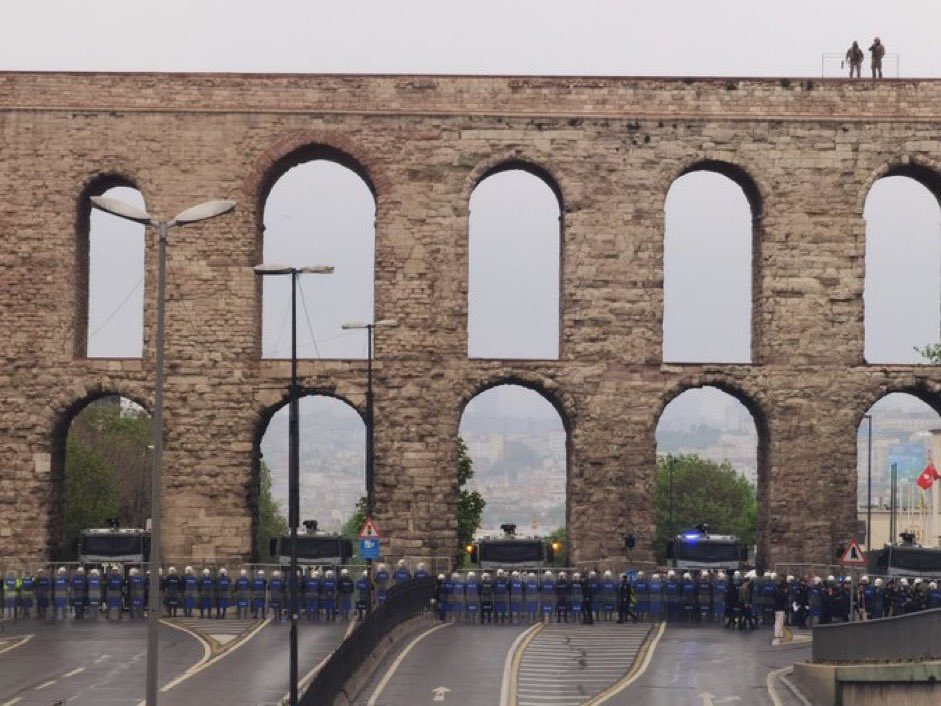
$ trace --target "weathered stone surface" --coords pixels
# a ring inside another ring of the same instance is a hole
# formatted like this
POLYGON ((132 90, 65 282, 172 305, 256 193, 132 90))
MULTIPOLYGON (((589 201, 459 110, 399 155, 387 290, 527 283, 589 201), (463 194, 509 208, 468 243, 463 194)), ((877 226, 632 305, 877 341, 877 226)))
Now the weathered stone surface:
MULTIPOLYGON (((0 557, 41 558, 59 537, 63 440, 69 419, 89 399, 112 392, 149 404, 152 393, 156 244, 148 239, 144 359, 136 362, 83 358, 85 282, 82 229, 90 185, 129 182, 140 188, 151 211, 165 215, 206 198, 236 198, 240 208, 230 216, 172 233, 169 262, 166 445, 166 551, 169 556, 249 555, 259 440, 273 408, 284 400, 288 365, 260 359, 260 290, 249 267, 260 259, 262 202, 275 178, 297 161, 317 156, 341 159, 366 177, 377 197, 376 317, 395 316, 403 324, 377 341, 377 517, 390 555, 448 555, 454 543, 454 441, 463 407, 477 392, 501 382, 518 382, 543 392, 560 409, 569 432, 568 537, 575 560, 622 560, 621 535, 631 530, 642 539, 634 558, 650 557, 655 428, 664 404, 689 387, 713 384, 744 400, 759 428, 762 550, 768 560, 824 561, 854 527, 856 427, 874 400, 891 391, 912 391, 941 408, 941 375, 932 367, 866 366, 863 360, 864 201, 871 184, 883 174, 910 173, 935 187, 941 83, 932 80, 864 81, 523 77, 326 76, 0 73, 0 384, 4 403, 0 417, 0 557), (560 360, 552 361, 468 360, 466 352, 468 198, 478 180, 497 167, 522 161, 534 165, 556 182, 564 219, 560 360), (753 205, 756 229, 752 365, 661 365, 664 198, 674 178, 696 167, 715 169, 740 181, 753 205)), ((357 361, 302 362, 305 389, 341 397, 362 409, 365 363, 357 361)))

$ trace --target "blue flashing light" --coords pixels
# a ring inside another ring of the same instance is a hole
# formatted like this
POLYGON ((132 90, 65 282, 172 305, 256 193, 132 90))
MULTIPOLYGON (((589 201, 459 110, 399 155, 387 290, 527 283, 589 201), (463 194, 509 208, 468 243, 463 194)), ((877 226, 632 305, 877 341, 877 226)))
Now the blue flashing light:
POLYGON ((688 533, 683 535, 684 539, 692 541, 696 541, 700 539, 702 535, 692 533, 688 533))

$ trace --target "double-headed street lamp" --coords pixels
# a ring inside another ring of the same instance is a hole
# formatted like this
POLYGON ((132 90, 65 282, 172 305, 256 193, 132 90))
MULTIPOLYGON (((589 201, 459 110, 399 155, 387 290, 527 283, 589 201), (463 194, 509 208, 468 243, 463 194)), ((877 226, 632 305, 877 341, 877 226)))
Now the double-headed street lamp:
POLYGON ((230 212, 236 205, 236 201, 224 200, 209 201, 185 210, 171 220, 158 220, 143 210, 117 199, 103 196, 94 196, 90 198, 94 207, 121 218, 157 228, 159 236, 157 323, 155 353, 155 384, 153 419, 153 467, 151 483, 151 535, 149 597, 148 604, 146 702, 148 706, 157 706, 157 672, 159 643, 160 589, 159 569, 161 557, 161 507, 162 485, 163 427, 165 310, 166 304, 166 270, 168 233, 170 229, 206 220, 230 212))
POLYGON ((298 706, 298 636, 297 632, 298 612, 298 596, 297 592, 298 576, 297 544, 299 520, 299 393, 297 381, 297 293, 298 279, 301 274, 332 274, 335 268, 331 266, 316 266, 298 267, 270 264, 262 264, 254 267, 254 272, 260 276, 291 276, 291 379, 289 393, 289 502, 290 560, 290 702, 291 706, 298 706))
POLYGON ((384 319, 371 323, 359 321, 348 322, 341 325, 344 330, 365 329, 368 335, 366 410, 366 505, 366 511, 367 517, 371 517, 373 512, 374 482, 374 428, 372 374, 374 333, 376 328, 393 328, 399 325, 395 319, 384 319))

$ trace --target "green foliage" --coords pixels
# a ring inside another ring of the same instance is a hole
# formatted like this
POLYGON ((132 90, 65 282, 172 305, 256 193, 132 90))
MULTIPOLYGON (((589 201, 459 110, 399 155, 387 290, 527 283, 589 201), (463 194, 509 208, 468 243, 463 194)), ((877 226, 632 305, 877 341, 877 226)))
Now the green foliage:
POLYGON ((664 562, 667 542, 676 534, 704 521, 715 534, 733 534, 749 545, 756 541, 757 529, 757 501, 755 488, 726 462, 720 464, 692 455, 668 456, 657 458, 656 485, 656 558, 659 563, 664 562), (669 518, 670 496, 670 464, 673 468, 673 523, 671 528, 669 518))
POLYGON ((364 525, 367 515, 367 498, 363 495, 357 501, 353 511, 349 517, 343 523, 340 530, 340 534, 345 537, 354 540, 358 540, 360 531, 364 525))
POLYGON ((77 438, 71 436, 67 439, 65 476, 64 550, 67 558, 75 558, 74 547, 83 529, 104 527, 106 518, 113 517, 118 513, 118 496, 113 480, 113 469, 101 453, 83 443, 77 438))
POLYGON ((934 344, 930 344, 922 348, 915 347, 915 351, 924 357, 928 361, 933 364, 941 364, 941 343, 934 344))
POLYGON ((264 563, 272 558, 269 551, 269 539, 274 538, 280 538, 288 532, 288 524, 280 504, 273 496, 271 490, 272 484, 271 471, 263 460, 260 465, 259 478, 258 521, 256 532, 256 541, 258 549, 259 559, 264 563))
POLYGON ((463 548, 474 539, 474 534, 480 525, 482 515, 486 502, 478 491, 469 491, 465 486, 472 478, 474 473, 472 460, 467 453, 467 447, 462 438, 458 437, 457 442, 458 461, 457 468, 458 508, 457 520, 458 530, 458 540, 457 555, 459 565, 467 555, 463 548))

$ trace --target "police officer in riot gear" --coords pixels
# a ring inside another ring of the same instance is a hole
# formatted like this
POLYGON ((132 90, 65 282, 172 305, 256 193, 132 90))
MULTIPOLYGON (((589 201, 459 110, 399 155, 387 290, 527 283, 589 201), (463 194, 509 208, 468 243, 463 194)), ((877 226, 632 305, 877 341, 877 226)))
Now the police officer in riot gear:
POLYGON ((28 570, 23 573, 20 583, 20 606, 22 618, 30 618, 32 613, 32 609, 35 603, 36 588, 35 584, 35 580, 28 570))
POLYGON ((391 578, 388 567, 385 563, 378 563, 375 579, 376 585, 376 604, 380 605, 385 602, 390 584, 391 578))
POLYGON ((129 570, 128 585, 129 615, 131 619, 143 618, 145 602, 145 580, 138 568, 133 568, 129 570))
POLYGON ((713 620, 719 623, 725 623, 725 595, 727 587, 730 582, 725 571, 719 570, 712 585, 712 602, 713 620))
POLYGON ((317 567, 310 567, 304 579, 304 606, 306 617, 309 622, 319 617, 319 603, 321 580, 321 576, 317 567))
POLYGON ((560 571, 557 576, 555 585, 556 593, 556 600, 557 622, 569 622, 571 587, 567 575, 564 571, 560 571))
POLYGON ((17 579, 16 574, 13 570, 8 570, 4 578, 2 595, 3 599, 4 613, 7 620, 14 620, 17 618, 17 606, 18 600, 17 579))
POLYGON ((450 616, 453 621, 460 621, 464 619, 465 611, 465 583, 458 571, 451 574, 451 582, 453 586, 450 598, 450 616))
POLYGON ((252 580, 249 578, 247 569, 241 569, 238 576, 235 581, 234 592, 235 590, 235 605, 238 619, 247 619, 251 602, 251 588, 252 580))
POLYGON ((700 574, 699 579, 696 585, 696 594, 698 605, 698 620, 702 622, 710 622, 712 617, 712 584, 710 574, 708 570, 703 570, 700 574))
POLYGON ((636 606, 635 611, 640 619, 645 619, 648 617, 650 610, 650 601, 649 597, 650 585, 644 571, 638 571, 633 584, 633 589, 635 604, 636 606))
POLYGON ((198 581, 192 566, 186 566, 184 570, 183 583, 183 608, 185 617, 192 617, 197 604, 198 581))
POLYGON ((77 619, 83 619, 85 614, 87 603, 87 581, 84 567, 78 567, 70 579, 69 594, 74 616, 77 619))
POLYGON ((682 610, 682 616, 686 623, 692 623, 698 616, 698 600, 697 585, 690 572, 685 572, 680 583, 680 591, 682 610))
POLYGON ((510 623, 521 623, 525 605, 525 580, 519 571, 513 571, 510 576, 509 585, 510 613, 510 623))
POLYGON ((425 578, 430 575, 427 569, 427 565, 423 562, 419 562, 416 567, 416 570, 413 577, 417 579, 421 578, 425 578))
POLYGON ((883 579, 877 578, 874 583, 873 590, 873 607, 872 618, 880 618, 886 616, 886 596, 883 579))
POLYGON ((600 585, 600 593, 599 597, 600 601, 600 616, 605 622, 609 622, 613 620, 614 613, 617 609, 617 604, 618 584, 614 578, 612 571, 606 570, 603 575, 600 585))
POLYGON ((266 598, 267 582, 264 570, 258 570, 251 582, 251 606, 253 619, 264 619, 267 617, 266 598))
POLYGON ((479 591, 480 595, 480 615, 481 623, 492 623, 494 611, 494 583, 492 577, 488 572, 484 572, 481 578, 479 591))
POLYGON ((341 569, 339 578, 337 583, 338 603, 339 612, 343 615, 344 620, 348 621, 353 607, 353 599, 354 585, 352 579, 350 578, 348 568, 341 569))
POLYGON ((87 577, 86 594, 86 604, 89 615, 92 619, 97 619, 101 608, 104 602, 105 583, 103 583, 99 568, 92 568, 87 577))
POLYGON ((124 582, 123 577, 118 566, 112 566, 107 577, 106 590, 107 619, 122 619, 124 596, 123 598, 124 582))
POLYGON ((593 621, 599 619, 600 599, 600 595, 601 587, 597 572, 593 570, 588 572, 587 583, 587 590, 582 593, 590 597, 593 621))
POLYGON ((664 618, 663 586, 660 574, 655 572, 651 575, 648 593, 648 600, 650 619, 655 622, 659 621, 664 618))
POLYGON ((212 607, 215 587, 209 568, 203 568, 201 575, 197 580, 198 605, 200 618, 212 617, 212 607))
POLYGON ((569 585, 569 592, 568 597, 569 601, 568 612, 574 622, 579 622, 582 615, 583 607, 582 575, 578 572, 574 572, 569 585))
POLYGON ((494 622, 505 623, 508 610, 508 593, 509 589, 507 577, 502 569, 498 569, 493 584, 494 597, 493 602, 494 609, 493 614, 494 622))
POLYGON ((321 583, 320 606, 325 620, 332 621, 336 619, 337 601, 337 579, 334 570, 328 569, 325 573, 321 583))
POLYGON ((556 594, 555 581, 551 571, 545 570, 540 586, 541 608, 543 620, 547 622, 551 620, 556 608, 555 599, 556 601, 556 594))
POLYGON ((468 572, 465 584, 465 599, 464 603, 465 613, 465 620, 472 623, 477 622, 479 616, 480 608, 479 598, 480 594, 480 585, 475 572, 468 572))
POLYGON ((663 590, 666 603, 666 614, 668 622, 674 622, 679 619, 681 602, 681 583, 672 569, 667 571, 667 576, 663 590))
POLYGON ((357 616, 359 620, 364 620, 366 616, 371 610, 371 601, 372 587, 368 571, 364 570, 361 574, 356 583, 356 604, 357 616))
POLYGON ((69 602, 69 578, 65 567, 58 567, 53 583, 53 618, 56 619, 60 618, 65 620, 69 602))
POLYGON ((539 615, 539 596, 540 592, 538 579, 535 572, 529 572, 525 579, 524 591, 525 593, 525 605, 529 623, 534 623, 539 615))
POLYGON ((397 562, 397 566, 393 577, 393 581, 395 585, 409 581, 412 577, 409 568, 405 559, 401 559, 397 562))
POLYGON ((217 578, 215 584, 214 600, 217 619, 224 619, 230 602, 230 593, 232 585, 231 579, 226 568, 223 567, 219 569, 217 578))
POLYGON ((176 568, 171 566, 164 581, 164 595, 165 607, 167 614, 171 617, 176 617, 182 600, 184 586, 182 577, 177 572, 176 568))
POLYGON ((51 603, 51 596, 52 582, 47 574, 45 569, 41 568, 37 571, 36 582, 36 595, 37 617, 42 620, 46 620, 48 616, 48 609, 51 603))
POLYGON ((274 570, 269 583, 269 591, 268 604, 275 622, 280 622, 282 619, 284 607, 285 584, 281 570, 274 570))
POLYGON ((626 572, 621 575, 621 580, 618 586, 618 616, 617 623, 621 624, 625 623, 628 617, 632 618, 636 624, 638 620, 638 615, 634 612, 632 604, 634 601, 634 588, 630 582, 628 574, 626 572))

